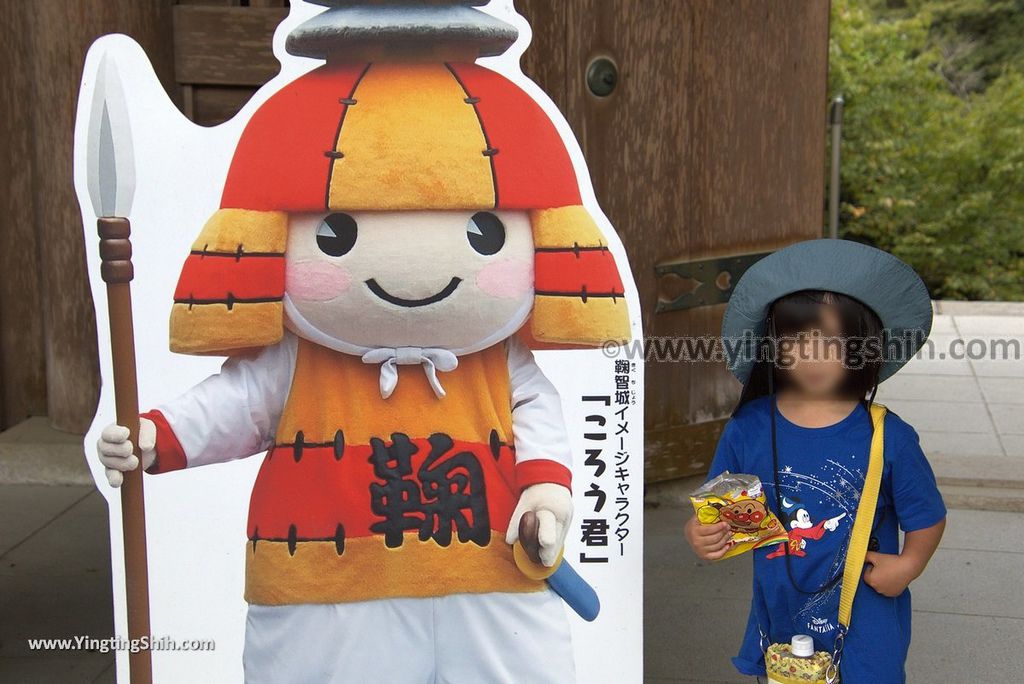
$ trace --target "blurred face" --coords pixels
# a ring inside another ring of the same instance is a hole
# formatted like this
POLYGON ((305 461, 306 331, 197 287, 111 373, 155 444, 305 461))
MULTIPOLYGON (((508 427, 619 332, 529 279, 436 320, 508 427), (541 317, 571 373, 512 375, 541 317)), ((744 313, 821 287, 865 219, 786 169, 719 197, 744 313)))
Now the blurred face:
POLYGON ((841 341, 842 327, 837 313, 832 306, 822 306, 820 326, 794 336, 781 338, 779 346, 779 359, 789 385, 806 396, 825 398, 838 394, 841 390, 848 371, 845 367, 841 341))
POLYGON ((437 347, 454 350, 497 342, 512 334, 527 317, 533 301, 533 247, 531 226, 527 212, 341 212, 291 215, 286 256, 286 310, 288 327, 299 335, 323 343, 327 340, 360 347, 437 347))

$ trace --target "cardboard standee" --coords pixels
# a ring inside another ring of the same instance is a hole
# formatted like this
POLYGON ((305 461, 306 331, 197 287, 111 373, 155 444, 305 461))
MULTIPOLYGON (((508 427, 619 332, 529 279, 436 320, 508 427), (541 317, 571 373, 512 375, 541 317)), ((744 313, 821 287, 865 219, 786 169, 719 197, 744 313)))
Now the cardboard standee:
MULTIPOLYGON (((308 20, 325 21, 329 13, 344 14, 344 8, 294 3, 290 14, 275 33, 275 52, 283 64, 281 73, 259 91, 235 118, 211 130, 194 126, 176 111, 162 91, 141 49, 125 36, 102 37, 92 48, 86 61, 77 126, 75 179, 87 226, 97 217, 88 198, 89 183, 85 134, 91 119, 96 75, 103 58, 114 60, 123 79, 137 163, 136 178, 137 191, 132 213, 135 277, 133 288, 140 405, 144 409, 173 403, 208 374, 216 371, 221 359, 170 354, 167 343, 167 318, 173 299, 195 310, 210 304, 192 291, 183 299, 178 278, 183 258, 196 250, 195 237, 209 217, 226 210, 260 211, 264 208, 223 205, 250 127, 279 93, 308 77, 322 63, 288 54, 284 49, 287 37, 308 20)), ((471 292, 475 286, 485 296, 520 297, 534 314, 517 337, 526 344, 550 334, 551 342, 572 342, 583 328, 560 332, 541 315, 538 301, 545 297, 553 299, 557 311, 571 311, 562 304, 578 301, 577 307, 596 302, 590 309, 620 305, 615 311, 627 311, 627 332, 619 336, 640 338, 639 306, 622 245, 596 203, 578 144, 552 102, 518 69, 519 57, 529 41, 529 27, 507 2, 494 2, 479 9, 462 7, 459 12, 486 12, 491 28, 499 22, 514 28, 518 36, 506 52, 478 59, 479 68, 455 66, 432 72, 421 64, 413 71, 438 79, 441 88, 446 73, 458 86, 484 89, 483 95, 463 93, 464 99, 522 93, 522 106, 534 106, 557 137, 574 179, 575 202, 593 227, 588 238, 594 240, 589 260, 605 254, 616 267, 619 281, 609 275, 599 276, 599 285, 611 288, 606 292, 593 285, 574 296, 549 288, 570 286, 548 278, 544 289, 532 282, 529 298, 513 286, 525 277, 539 278, 560 247, 540 243, 569 228, 563 219, 549 225, 544 233, 537 233, 539 222, 558 218, 562 200, 530 207, 528 198, 506 209, 500 202, 538 194, 525 191, 530 174, 523 174, 524 182, 501 185, 516 177, 515 137, 502 132, 502 121, 483 133, 492 137, 481 150, 492 154, 482 155, 497 193, 507 189, 503 197, 486 199, 479 207, 463 193, 451 201, 450 208, 430 206, 413 184, 372 185, 362 197, 353 194, 351 183, 333 188, 320 212, 351 216, 369 237, 377 221, 388 219, 390 210, 394 234, 410 238, 367 252, 357 238, 351 254, 363 254, 362 262, 352 265, 349 279, 380 255, 394 256, 413 245, 415 234, 400 232, 419 221, 441 231, 455 230, 446 222, 456 212, 465 211, 467 217, 481 214, 470 227, 470 244, 476 252, 467 262, 452 257, 455 242, 443 243, 449 247, 429 252, 451 236, 428 243, 420 254, 430 253, 431 262, 458 273, 455 292, 471 292), (521 224, 537 249, 534 263, 519 259, 530 267, 516 267, 513 253, 500 271, 491 268, 490 276, 479 277, 492 261, 494 245, 486 242, 500 229, 485 223, 495 216, 502 225, 503 240, 497 251, 515 248, 521 224), (404 215, 396 212, 414 212, 418 218, 404 215), (501 146, 490 142, 501 139, 501 146)), ((568 612, 571 635, 573 668, 580 682, 612 677, 620 681, 639 681, 641 673, 642 523, 642 359, 629 359, 623 350, 610 344, 602 349, 563 349, 535 352, 536 364, 557 388, 565 425, 565 452, 571 455, 575 517, 568 532, 564 557, 584 584, 593 587, 600 599, 601 613, 596 621, 587 623, 568 612), (603 450, 604 468, 594 467, 593 452, 603 450), (600 508, 595 493, 602 494, 600 508)), ((146 477, 152 626, 154 637, 168 636, 179 642, 197 639, 214 639, 216 650, 157 651, 152 654, 155 681, 176 681, 198 673, 227 682, 242 679, 242 648, 246 634, 242 579, 246 561, 246 548, 280 548, 300 558, 315 543, 285 531, 265 537, 249 529, 250 543, 243 545, 241 532, 251 491, 255 507, 259 502, 261 487, 257 474, 260 458, 247 458, 193 471, 189 470, 146 477)), ((351 344, 357 333, 344 327, 333 329, 331 316, 324 317, 316 296, 304 298, 302 264, 317 255, 307 252, 298 260, 296 254, 324 241, 312 240, 303 246, 293 232, 282 252, 283 302, 291 301, 294 308, 283 307, 283 324, 299 338, 300 367, 318 354, 305 342, 326 331, 337 346, 326 347, 316 338, 314 346, 359 360, 359 372, 376 372, 376 367, 363 362, 347 345, 379 348, 363 339, 351 344)), ((357 150, 375 128, 375 93, 379 94, 380 107, 392 108, 404 98, 411 98, 424 81, 402 81, 402 70, 379 69, 357 89, 334 99, 336 104, 353 107, 340 99, 363 100, 365 117, 351 117, 333 146, 319 152, 324 169, 330 164, 336 178, 345 177, 341 156, 327 157, 323 152, 332 150, 354 164, 361 160, 357 150), (410 91, 395 90, 403 84, 410 91)), ((111 407, 110 383, 105 383, 97 415, 86 441, 90 464, 99 486, 110 503, 117 632, 125 635, 125 591, 120 539, 122 512, 119 499, 108 485, 103 469, 91 452, 103 426, 115 422, 111 407)), ((425 364, 421 357, 412 365, 400 358, 408 347, 429 347, 434 341, 415 346, 416 330, 401 326, 385 309, 365 319, 396 338, 380 342, 402 345, 395 350, 396 383, 392 388, 395 400, 424 383, 416 366, 425 364)), ((389 272, 391 280, 378 276, 393 305, 411 308, 408 303, 426 299, 440 276, 399 269, 389 272)), ((516 504, 513 497, 500 505, 495 483, 517 470, 513 449, 497 447, 495 480, 487 480, 492 509, 491 527, 505 536, 503 522, 516 504)), ((87 241, 100 330, 102 377, 110 379, 114 361, 103 321, 109 303, 102 289, 96 240, 87 241)), ((443 340, 439 351, 451 351, 463 368, 471 368, 474 356, 487 351, 470 349, 482 339, 499 341, 517 331, 497 324, 492 329, 476 328, 477 340, 461 346, 454 340, 443 340)), ((421 321, 447 322, 449 328, 470 310, 475 321, 481 319, 480 309, 461 309, 454 304, 443 304, 430 312, 440 299, 422 307, 421 321)), ((345 456, 344 463, 368 462, 373 449, 363 452, 356 430, 346 430, 345 456)), ((435 374, 437 385, 454 396, 459 391, 458 369, 445 370, 439 362, 435 374)), ((373 534, 362 538, 348 518, 343 542, 351 558, 364 542, 373 543, 373 534)), ((191 467, 205 461, 188 450, 197 441, 182 433, 183 453, 191 467)), ((249 601, 261 604, 271 600, 255 588, 261 581, 249 576, 249 601)), ((191 419, 180 420, 172 410, 167 411, 173 431, 184 432, 191 419)), ((430 552, 445 548, 437 529, 426 535, 430 552)), ((274 449, 298 454, 293 438, 280 438, 274 449)), ((550 472, 536 477, 537 466, 519 470, 519 478, 540 477, 539 482, 552 479, 550 472)), ((431 171, 423 165, 403 168, 406 180, 431 171)), ((467 157, 451 157, 471 171, 482 168, 467 157)), ((386 602, 389 589, 370 586, 368 592, 386 602)), ((301 205, 290 225, 295 226, 311 211, 301 205)), ((226 310, 244 311, 243 296, 226 305, 226 310)), ((489 115, 484 105, 473 112, 486 127, 489 115)), ((126 674, 126 659, 119 654, 118 672, 122 680, 126 674)), ((515 439, 526 440, 531 427, 522 425, 515 439)), ((330 241, 343 237, 338 226, 330 227, 330 241)), ((415 578, 411 592, 422 590, 422 578, 415 578)), ((488 545, 497 550, 504 541, 492 537, 488 545)), ((372 58, 387 66, 387 55, 373 54, 372 58)), ((462 192, 460 183, 451 184, 452 192, 462 192)), ((270 210, 286 211, 292 208, 283 204, 270 210)), ((378 469, 376 487, 385 483, 378 469)), ((512 438, 517 424, 513 415, 513 428, 506 437, 512 438)), ((529 445, 520 445, 520 455, 529 451, 529 445)), ((309 235, 324 235, 322 226, 309 235)), ((371 518, 369 532, 380 520, 371 518)), ((315 125, 299 116, 294 121, 315 125)), ((483 310, 501 310, 500 306, 487 306, 483 310)), ((331 271, 318 267, 317 276, 331 271)), ((408 537, 398 548, 412 544, 408 537)), ((550 671, 564 671, 558 663, 550 671)), ((598 333, 592 344, 608 333, 598 333)), ((423 482, 418 482, 422 492, 428 492, 423 482)), ((378 396, 372 401, 393 401, 378 396)), ((408 595, 408 586, 398 595, 408 595)), ((384 158, 393 151, 384 149, 384 158)), ((595 273, 593 265, 585 273, 595 273)))

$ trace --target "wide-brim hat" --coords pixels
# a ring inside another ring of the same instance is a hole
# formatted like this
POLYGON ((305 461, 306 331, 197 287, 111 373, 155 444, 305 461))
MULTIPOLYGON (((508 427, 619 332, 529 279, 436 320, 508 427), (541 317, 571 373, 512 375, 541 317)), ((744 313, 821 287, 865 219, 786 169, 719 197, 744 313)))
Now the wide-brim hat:
POLYGON ((722 333, 724 345, 732 344, 739 353, 725 355, 731 371, 744 385, 750 377, 756 358, 756 350, 765 332, 766 319, 772 304, 781 297, 804 290, 826 290, 846 295, 868 306, 879 318, 884 332, 883 343, 887 352, 896 347, 889 341, 900 340, 898 357, 886 352, 879 373, 879 383, 891 376, 917 353, 930 333, 933 313, 931 299, 924 282, 909 265, 887 252, 854 241, 835 239, 816 239, 791 245, 768 256, 751 266, 735 286, 724 315, 722 333))

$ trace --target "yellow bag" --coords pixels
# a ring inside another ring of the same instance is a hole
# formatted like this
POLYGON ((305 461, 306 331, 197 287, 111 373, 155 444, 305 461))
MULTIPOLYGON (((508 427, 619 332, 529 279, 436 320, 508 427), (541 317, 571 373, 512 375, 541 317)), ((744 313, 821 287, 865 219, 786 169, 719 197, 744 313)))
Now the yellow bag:
POLYGON ((699 523, 706 525, 724 521, 729 523, 732 534, 729 547, 723 558, 731 557, 761 546, 786 540, 787 536, 780 522, 768 507, 760 480, 756 476, 726 472, 707 482, 690 496, 699 523))

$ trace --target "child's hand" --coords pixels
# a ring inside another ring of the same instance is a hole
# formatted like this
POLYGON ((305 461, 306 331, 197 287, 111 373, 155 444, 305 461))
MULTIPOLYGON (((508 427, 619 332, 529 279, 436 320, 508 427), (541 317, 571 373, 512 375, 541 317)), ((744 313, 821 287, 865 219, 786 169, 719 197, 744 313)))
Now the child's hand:
POLYGON ((723 521, 707 525, 701 524, 694 515, 687 522, 684 529, 685 537, 697 556, 703 560, 718 560, 727 552, 731 536, 730 525, 723 521))
POLYGON ((863 576, 865 583, 880 594, 889 597, 898 597, 920 573, 917 564, 897 554, 886 554, 868 551, 865 559, 866 565, 863 576))

